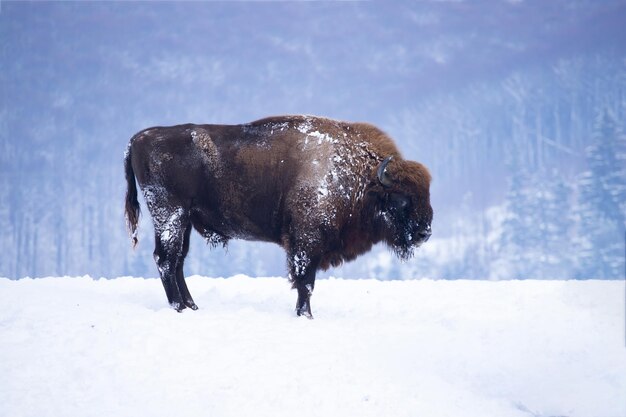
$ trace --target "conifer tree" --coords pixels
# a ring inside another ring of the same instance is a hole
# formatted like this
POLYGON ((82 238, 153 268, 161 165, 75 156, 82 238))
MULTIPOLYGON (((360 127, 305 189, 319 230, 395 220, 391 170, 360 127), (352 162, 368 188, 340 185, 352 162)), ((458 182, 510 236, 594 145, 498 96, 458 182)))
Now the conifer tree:
POLYGON ((620 134, 615 118, 606 110, 596 119, 592 144, 586 150, 588 169, 579 178, 578 191, 576 253, 578 257, 578 270, 577 274, 579 278, 620 278, 624 265, 623 253, 624 214, 617 199, 623 191, 624 179, 620 178, 624 169, 619 149, 620 134))
POLYGON ((529 252, 533 249, 533 244, 536 238, 532 225, 533 214, 530 205, 530 176, 525 168, 512 171, 506 196, 507 214, 502 226, 502 233, 496 263, 496 268, 501 270, 500 275, 504 277, 520 279, 525 278, 531 278, 532 268, 532 256, 529 252))
POLYGON ((572 187, 554 170, 551 174, 544 173, 540 176, 545 180, 536 184, 537 190, 536 201, 534 205, 535 209, 536 223, 533 227, 540 232, 537 244, 538 253, 534 263, 538 273, 538 278, 563 279, 571 276, 571 251, 571 237, 573 226, 571 205, 572 201, 572 187))

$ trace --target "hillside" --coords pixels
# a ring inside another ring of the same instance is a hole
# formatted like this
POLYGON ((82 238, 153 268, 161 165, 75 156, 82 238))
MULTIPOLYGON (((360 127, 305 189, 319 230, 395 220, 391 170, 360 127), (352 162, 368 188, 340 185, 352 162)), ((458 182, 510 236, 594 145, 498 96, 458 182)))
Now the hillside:
MULTIPOLYGON (((454 244, 453 256, 431 256, 420 250, 413 262, 386 267, 383 246, 331 274, 347 278, 370 277, 395 280, 403 277, 539 279, 623 278, 626 174, 626 1, 555 0, 547 2, 517 1, 400 1, 390 7, 385 2, 169 1, 150 2, 0 1, 0 202, 0 276, 15 278, 52 275, 141 276, 153 274, 153 231, 145 204, 137 252, 131 252, 123 217, 125 186, 122 157, 131 136, 143 128, 186 123, 243 123, 278 114, 311 114, 374 124, 391 135, 405 158, 423 163, 432 173, 433 236, 428 245, 446 249, 454 244), (500 212, 501 223, 490 214, 500 212)), ((270 244, 231 242, 227 258, 220 249, 209 254, 195 233, 186 266, 193 275, 228 276, 240 273, 263 277, 284 274, 284 253, 270 244)))

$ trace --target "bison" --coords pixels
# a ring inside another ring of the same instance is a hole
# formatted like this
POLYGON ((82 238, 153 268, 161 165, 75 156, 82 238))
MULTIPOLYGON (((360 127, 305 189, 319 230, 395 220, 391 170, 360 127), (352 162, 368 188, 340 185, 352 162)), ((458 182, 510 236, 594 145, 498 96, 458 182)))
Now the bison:
POLYGON ((311 116, 278 116, 239 125, 204 125, 188 124, 142 130, 131 138, 125 156, 127 188, 125 212, 134 247, 137 243, 137 227, 140 209, 137 197, 136 180, 142 191, 154 224, 155 238, 154 256, 169 304, 178 311, 188 308, 197 309, 184 280, 183 263, 188 250, 192 227, 213 245, 224 244, 234 238, 277 243, 287 252, 289 279, 297 292, 296 314, 312 318, 310 299, 314 288, 316 272, 349 261, 370 250, 375 243, 384 242, 402 259, 408 259, 415 249, 430 238, 433 213, 430 203, 431 174, 423 164, 403 159, 392 139, 371 124, 346 122, 311 116))

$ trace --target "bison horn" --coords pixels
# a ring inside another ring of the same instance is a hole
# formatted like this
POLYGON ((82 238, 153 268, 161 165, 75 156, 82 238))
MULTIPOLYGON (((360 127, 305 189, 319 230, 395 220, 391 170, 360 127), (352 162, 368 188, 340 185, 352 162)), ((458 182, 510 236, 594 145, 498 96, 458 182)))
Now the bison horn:
POLYGON ((390 157, 385 158, 380 165, 377 170, 377 177, 380 183, 385 187, 390 187, 392 184, 391 178, 389 176, 386 171, 388 163, 393 159, 393 156, 388 156, 390 157))

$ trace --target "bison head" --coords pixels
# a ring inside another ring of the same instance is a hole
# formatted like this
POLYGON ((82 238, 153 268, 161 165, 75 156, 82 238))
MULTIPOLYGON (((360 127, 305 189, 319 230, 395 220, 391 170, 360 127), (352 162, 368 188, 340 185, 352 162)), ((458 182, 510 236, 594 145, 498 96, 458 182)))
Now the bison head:
POLYGON ((395 159, 389 156, 378 167, 376 173, 378 185, 376 194, 378 202, 378 215, 382 223, 384 239, 387 243, 401 259, 406 260, 412 256, 414 248, 418 247, 430 238, 433 212, 430 202, 430 185, 431 177, 426 167, 417 162, 395 159))

